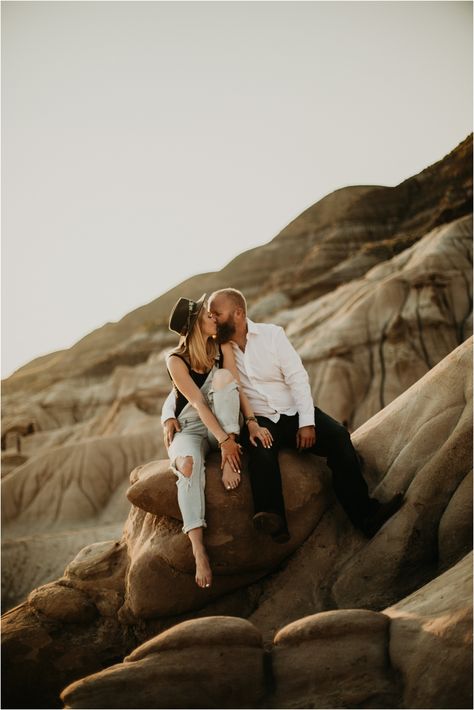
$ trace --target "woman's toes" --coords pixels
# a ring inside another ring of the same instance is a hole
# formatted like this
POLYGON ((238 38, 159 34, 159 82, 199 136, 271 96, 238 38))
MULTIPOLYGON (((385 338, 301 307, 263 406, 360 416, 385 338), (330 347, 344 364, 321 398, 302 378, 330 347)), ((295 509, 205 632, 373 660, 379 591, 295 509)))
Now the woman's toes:
POLYGON ((209 574, 199 578, 199 581, 196 580, 198 584, 201 588, 208 588, 211 586, 212 578, 212 574, 209 573, 209 574))
POLYGON ((238 487, 241 481, 240 474, 234 472, 230 473, 226 472, 222 477, 222 481, 224 486, 227 490, 233 490, 238 487))
POLYGON ((206 553, 200 553, 196 554, 196 571, 195 580, 197 585, 202 588, 205 588, 210 586, 212 579, 212 572, 210 567, 209 560, 206 553))

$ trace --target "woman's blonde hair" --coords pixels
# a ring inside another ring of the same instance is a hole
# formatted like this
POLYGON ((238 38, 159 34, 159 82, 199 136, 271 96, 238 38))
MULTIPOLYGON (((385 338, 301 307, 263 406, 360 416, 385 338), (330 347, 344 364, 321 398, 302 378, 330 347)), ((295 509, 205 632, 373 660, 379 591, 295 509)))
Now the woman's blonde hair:
POLYGON ((209 370, 213 366, 217 352, 217 347, 215 341, 211 338, 205 338, 202 332, 201 325, 202 320, 206 315, 207 309, 203 307, 199 316, 190 333, 185 340, 174 352, 185 357, 189 362, 193 370, 209 370))

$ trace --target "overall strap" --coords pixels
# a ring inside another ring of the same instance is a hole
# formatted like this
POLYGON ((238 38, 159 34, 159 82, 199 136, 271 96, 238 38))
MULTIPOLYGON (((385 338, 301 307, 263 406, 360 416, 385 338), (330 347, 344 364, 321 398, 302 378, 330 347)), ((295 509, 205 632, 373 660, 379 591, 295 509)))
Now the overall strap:
MULTIPOLYGON (((206 373, 195 373, 188 364, 190 377, 200 389, 205 397, 206 397, 212 385, 212 380, 217 364, 214 365, 205 376, 204 381, 200 381, 196 378, 203 377, 206 373)), ((176 402, 175 415, 178 416, 189 402, 185 396, 179 391, 173 380, 173 387, 176 397, 176 402)))
POLYGON ((208 389, 212 386, 212 382, 214 374, 214 368, 211 368, 205 380, 202 384, 200 388, 205 393, 207 394, 208 389))

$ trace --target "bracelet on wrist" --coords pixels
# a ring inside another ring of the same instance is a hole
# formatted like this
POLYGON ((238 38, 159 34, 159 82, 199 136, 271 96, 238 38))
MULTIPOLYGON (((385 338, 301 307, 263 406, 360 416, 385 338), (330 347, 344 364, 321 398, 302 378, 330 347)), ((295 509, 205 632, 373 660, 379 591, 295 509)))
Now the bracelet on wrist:
POLYGON ((220 449, 223 443, 224 443, 231 438, 230 435, 226 435, 228 436, 220 442, 218 442, 218 446, 220 449))
POLYGON ((245 417, 245 423, 247 424, 251 421, 258 423, 258 422, 255 416, 252 415, 252 416, 245 417))

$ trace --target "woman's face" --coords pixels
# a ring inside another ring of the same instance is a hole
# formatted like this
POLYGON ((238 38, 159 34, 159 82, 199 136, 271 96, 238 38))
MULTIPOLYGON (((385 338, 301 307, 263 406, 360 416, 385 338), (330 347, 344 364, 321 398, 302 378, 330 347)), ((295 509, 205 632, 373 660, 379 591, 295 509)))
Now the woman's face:
POLYGON ((203 336, 206 338, 214 336, 217 334, 217 326, 216 321, 213 315, 208 311, 206 307, 203 307, 200 316, 200 325, 203 336))

